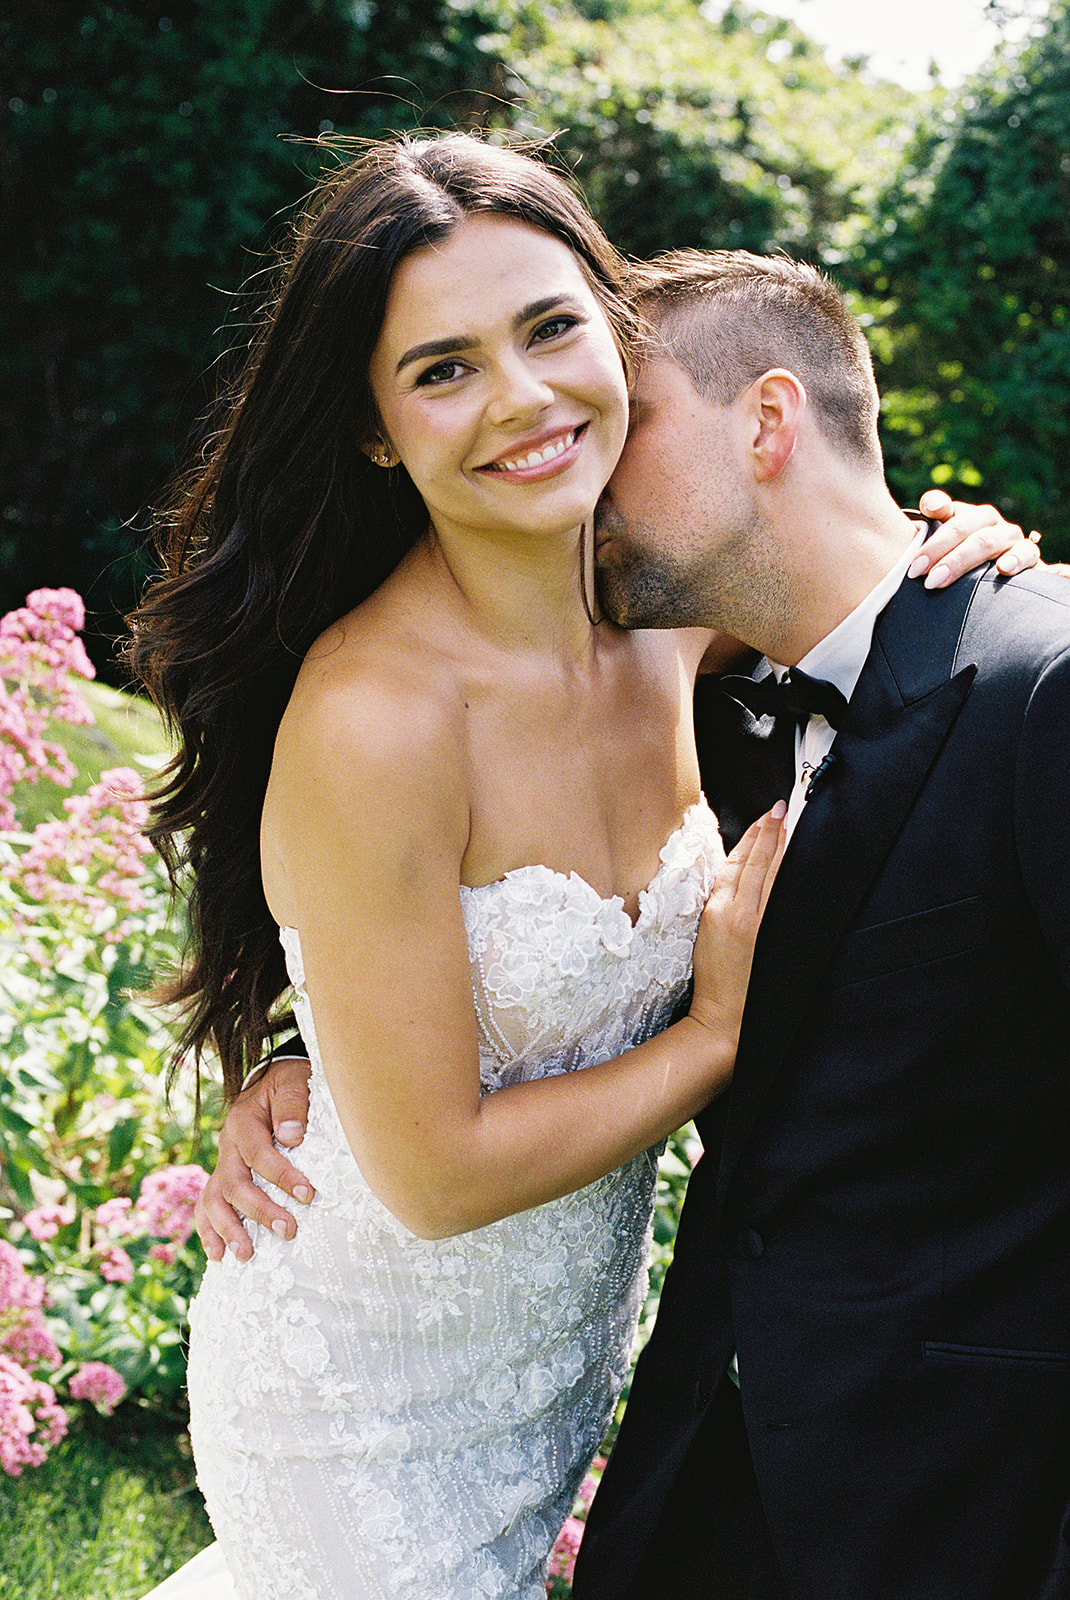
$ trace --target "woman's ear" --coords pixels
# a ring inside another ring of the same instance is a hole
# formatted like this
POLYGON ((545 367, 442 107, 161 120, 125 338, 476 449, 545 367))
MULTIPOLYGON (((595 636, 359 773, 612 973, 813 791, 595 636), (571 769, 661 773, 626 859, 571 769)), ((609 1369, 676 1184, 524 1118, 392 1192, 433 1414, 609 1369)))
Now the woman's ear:
POLYGON ((380 437, 375 437, 361 447, 370 460, 378 466, 390 469, 399 463, 400 458, 386 442, 380 437))
POLYGON ((787 369, 770 369, 751 386, 751 412, 752 426, 751 451, 756 478, 760 481, 771 481, 779 475, 795 451, 802 417, 807 404, 806 391, 800 380, 787 369))

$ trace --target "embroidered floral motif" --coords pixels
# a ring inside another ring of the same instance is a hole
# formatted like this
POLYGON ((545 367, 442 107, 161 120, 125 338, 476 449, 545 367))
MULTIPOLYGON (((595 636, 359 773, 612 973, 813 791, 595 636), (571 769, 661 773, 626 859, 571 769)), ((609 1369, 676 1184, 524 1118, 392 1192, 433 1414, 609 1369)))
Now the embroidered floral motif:
MULTIPOLYGON (((348 1148, 322 1075, 296 931, 282 930, 297 1019, 313 1057, 310 1121, 299 1159, 318 1192, 292 1244, 259 1230, 252 1262, 210 1264, 193 1310, 189 1384, 199 1476, 241 1600, 529 1600, 544 1600, 548 1553, 602 1437, 624 1378, 645 1287, 645 1254, 656 1169, 645 1155, 575 1194, 456 1238, 430 1242, 413 1237, 370 1192, 348 1148)), ((478 1021, 482 1092, 608 1060, 662 1027, 686 988, 696 926, 722 855, 715 820, 701 803, 668 842, 633 927, 620 900, 602 900, 582 878, 533 865, 462 895, 478 1021)))

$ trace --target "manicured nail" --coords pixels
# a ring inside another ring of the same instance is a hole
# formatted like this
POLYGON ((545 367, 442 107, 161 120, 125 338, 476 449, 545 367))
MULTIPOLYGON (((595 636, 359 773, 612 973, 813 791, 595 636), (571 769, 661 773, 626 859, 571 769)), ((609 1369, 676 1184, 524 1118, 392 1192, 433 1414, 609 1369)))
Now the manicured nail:
POLYGON ((997 568, 1003 575, 1012 576, 1019 572, 1022 568, 1022 564, 1017 556, 1009 552, 999 558, 997 562, 997 568))
POLYGON ((930 572, 925 581, 925 588, 930 589, 938 587, 947 581, 951 576, 951 569, 944 563, 940 563, 930 572))
POLYGON ((274 1219, 271 1224, 271 1231, 277 1236, 285 1239, 288 1235, 287 1225, 285 1221, 281 1219, 274 1219))
POLYGON ((313 1190, 306 1185, 296 1185, 293 1191, 293 1197, 299 1201, 306 1204, 310 1202, 313 1196, 313 1190))
POLYGON ((907 570, 907 576, 912 579, 919 577, 927 572, 930 564, 928 555, 922 553, 918 553, 910 564, 907 570))
POLYGON ((783 800, 779 800, 772 808, 771 815, 774 820, 781 820, 786 816, 787 810, 787 803, 783 800))
POLYGON ((276 1136, 279 1141, 288 1144, 298 1143, 303 1137, 304 1129, 301 1123, 296 1121, 286 1121, 280 1124, 276 1132, 276 1136))

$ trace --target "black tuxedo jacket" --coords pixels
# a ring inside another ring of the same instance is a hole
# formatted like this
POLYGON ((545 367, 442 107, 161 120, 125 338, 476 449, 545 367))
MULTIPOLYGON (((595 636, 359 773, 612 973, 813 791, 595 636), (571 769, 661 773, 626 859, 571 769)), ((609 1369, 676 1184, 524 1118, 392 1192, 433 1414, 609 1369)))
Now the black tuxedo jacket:
MULTIPOLYGON (((640 1361, 617 1447, 592 1509, 576 1573, 575 1600, 623 1600, 656 1518, 688 1469, 688 1453, 737 1349, 745 1423, 761 1500, 791 1600, 1070 1600, 1070 584, 1041 573, 1003 581, 988 573, 934 594, 906 581, 878 622, 872 649, 836 744, 837 762, 814 790, 785 858, 760 933, 732 1088, 699 1122, 707 1152, 693 1174, 654 1335, 640 1361)), ((707 793, 737 828, 777 796, 763 772, 765 724, 720 705, 698 727, 707 793)), ((709 1571, 706 1516, 695 1521, 687 1595, 744 1600, 709 1571)))

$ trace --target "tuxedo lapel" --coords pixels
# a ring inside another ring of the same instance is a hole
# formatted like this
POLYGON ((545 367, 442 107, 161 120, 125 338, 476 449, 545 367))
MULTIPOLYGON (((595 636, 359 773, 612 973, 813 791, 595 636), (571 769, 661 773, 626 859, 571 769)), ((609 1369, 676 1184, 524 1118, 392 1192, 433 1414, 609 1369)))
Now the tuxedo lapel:
POLYGON ((905 583, 879 620, 869 656, 835 745, 836 764, 819 782, 800 819, 769 899, 757 944, 727 1114, 720 1179, 722 1196, 773 1080, 804 1020, 811 998, 896 837, 968 693, 976 669, 970 665, 951 677, 963 620, 975 587, 968 579, 936 598, 914 583, 905 583))

